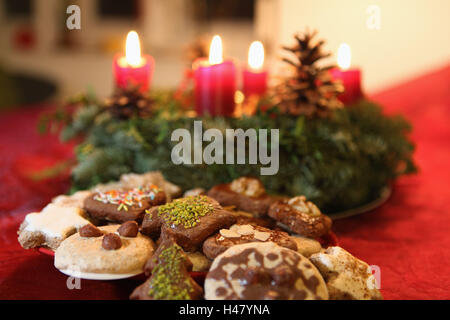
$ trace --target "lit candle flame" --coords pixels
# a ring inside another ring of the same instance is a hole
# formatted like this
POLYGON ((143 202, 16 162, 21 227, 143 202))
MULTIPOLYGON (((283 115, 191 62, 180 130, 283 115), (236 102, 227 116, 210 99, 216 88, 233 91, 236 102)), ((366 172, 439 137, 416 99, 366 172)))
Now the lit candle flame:
POLYGON ((212 40, 210 45, 209 58, 209 63, 212 65, 219 64, 223 62, 222 43, 220 36, 216 35, 215 35, 212 40))
POLYGON ((343 70, 346 70, 350 68, 351 60, 351 50, 349 45, 345 43, 341 44, 338 50, 337 61, 338 66, 343 70))
POLYGON ((142 64, 141 57, 141 51, 139 37, 136 31, 130 31, 127 36, 126 43, 126 60, 129 65, 133 67, 137 67, 141 65, 142 64))
POLYGON ((259 41, 254 41, 250 46, 248 54, 248 64, 252 69, 257 70, 262 69, 264 62, 264 49, 263 44, 259 41))

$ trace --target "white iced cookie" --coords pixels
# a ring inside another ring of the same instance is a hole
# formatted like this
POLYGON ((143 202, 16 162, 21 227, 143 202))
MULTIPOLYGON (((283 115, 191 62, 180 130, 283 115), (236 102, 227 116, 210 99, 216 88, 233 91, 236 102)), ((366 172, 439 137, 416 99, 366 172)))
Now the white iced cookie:
POLYGON ((294 235, 290 238, 295 241, 297 245, 297 251, 304 256, 307 257, 311 256, 312 254, 320 252, 322 248, 320 243, 318 241, 298 235, 294 235))
POLYGON ((326 285, 320 273, 308 259, 295 251, 279 246, 272 242, 254 242, 232 246, 218 256, 213 262, 205 280, 205 300, 226 300, 230 299, 249 300, 275 299, 280 300, 295 300, 328 299, 328 293, 326 285))
POLYGON ((41 246, 45 246, 54 250, 59 246, 62 241, 85 225, 90 223, 86 218, 86 212, 78 207, 72 207, 62 206, 55 204, 49 204, 39 213, 31 213, 27 215, 22 223, 18 232, 19 235, 18 240, 25 249, 41 246))
POLYGON ((348 252, 340 247, 329 247, 323 252, 314 254, 310 257, 310 261, 317 267, 327 283, 330 299, 337 300, 346 300, 350 299, 357 300, 375 300, 382 299, 381 293, 376 287, 376 281, 368 264, 354 257, 348 252))
POLYGON ((141 273, 146 262, 151 256, 154 250, 154 242, 149 238, 139 233, 134 237, 127 237, 121 236, 116 232, 121 225, 110 225, 108 226, 98 227, 104 234, 100 236, 84 237, 77 233, 64 240, 55 252, 54 266, 64 273, 73 274, 77 272, 91 274, 136 274, 141 273), (105 249, 104 237, 112 234, 119 240, 120 245, 115 248, 105 249))

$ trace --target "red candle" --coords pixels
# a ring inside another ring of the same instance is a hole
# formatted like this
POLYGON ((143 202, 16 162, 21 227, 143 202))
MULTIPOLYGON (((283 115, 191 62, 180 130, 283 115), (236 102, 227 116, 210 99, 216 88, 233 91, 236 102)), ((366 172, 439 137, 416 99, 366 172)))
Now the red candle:
POLYGON ((141 56, 139 37, 135 31, 130 31, 127 36, 126 47, 126 51, 125 55, 121 54, 117 54, 114 58, 113 67, 116 85, 121 88, 125 88, 130 85, 140 87, 140 92, 145 92, 149 89, 152 78, 154 67, 154 59, 149 55, 145 55, 141 56))
POLYGON ((361 70, 356 68, 350 69, 351 59, 351 54, 350 47, 346 44, 342 44, 338 51, 338 64, 339 68, 332 69, 331 73, 334 79, 340 79, 342 82, 345 90, 338 98, 345 104, 350 104, 355 102, 363 96, 361 88, 361 70))
POLYGON ((202 58, 195 61, 193 66, 194 72, 196 111, 198 115, 208 114, 214 116, 231 116, 234 112, 235 106, 234 97, 236 90, 236 69, 234 63, 230 60, 223 61, 222 52, 222 44, 219 36, 214 36, 210 48, 209 59, 202 58))
POLYGON ((243 72, 243 92, 246 97, 253 95, 259 96, 264 95, 267 89, 267 71, 263 70, 264 58, 264 48, 261 42, 256 41, 251 44, 249 49, 248 60, 248 66, 243 72))

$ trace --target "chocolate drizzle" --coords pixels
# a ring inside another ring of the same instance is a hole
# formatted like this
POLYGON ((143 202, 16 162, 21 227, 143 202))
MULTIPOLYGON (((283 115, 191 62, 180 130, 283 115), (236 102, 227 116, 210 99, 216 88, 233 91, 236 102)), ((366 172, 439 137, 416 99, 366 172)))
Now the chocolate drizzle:
POLYGON ((223 284, 217 288, 215 292, 220 299, 247 299, 251 300, 268 299, 295 300, 301 300, 311 296, 317 299, 321 299, 318 288, 320 283, 319 278, 315 275, 307 276, 302 268, 307 260, 303 257, 293 251, 286 249, 280 247, 279 253, 270 252, 264 256, 263 254, 254 248, 248 248, 237 254, 230 256, 223 256, 216 267, 209 272, 207 278, 214 279, 223 284), (272 262, 280 258, 280 262, 270 267, 265 264, 265 257, 272 262), (243 290, 236 290, 236 285, 241 286, 243 290))

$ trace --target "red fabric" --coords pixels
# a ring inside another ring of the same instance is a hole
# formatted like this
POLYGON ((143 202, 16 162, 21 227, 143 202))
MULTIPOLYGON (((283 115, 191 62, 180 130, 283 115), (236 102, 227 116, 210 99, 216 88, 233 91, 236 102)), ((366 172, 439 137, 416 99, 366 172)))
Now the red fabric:
MULTIPOLYGON (((417 175, 401 178, 396 183, 393 195, 387 203, 370 213, 335 222, 334 228, 341 246, 370 264, 380 266, 381 291, 386 299, 450 299, 450 236, 449 232, 450 182, 450 65, 442 69, 371 97, 385 106, 387 113, 402 113, 413 123, 414 129, 412 136, 417 145, 415 159, 420 169, 417 175)), ((39 209, 47 203, 53 195, 63 192, 68 188, 67 181, 48 181, 42 184, 30 182, 28 173, 38 168, 44 168, 59 161, 73 157, 72 146, 60 144, 54 136, 39 136, 36 132, 37 118, 43 108, 32 108, 0 116, 0 299, 108 299, 127 298, 132 289, 140 283, 142 279, 123 280, 106 282, 81 280, 81 290, 69 290, 66 285, 67 277, 56 270, 50 257, 44 256, 33 250, 22 250, 16 239, 16 231, 25 214, 30 211, 39 209)))

